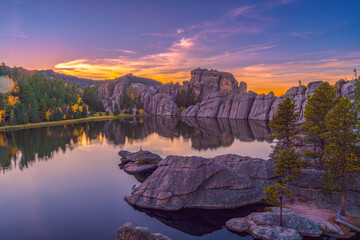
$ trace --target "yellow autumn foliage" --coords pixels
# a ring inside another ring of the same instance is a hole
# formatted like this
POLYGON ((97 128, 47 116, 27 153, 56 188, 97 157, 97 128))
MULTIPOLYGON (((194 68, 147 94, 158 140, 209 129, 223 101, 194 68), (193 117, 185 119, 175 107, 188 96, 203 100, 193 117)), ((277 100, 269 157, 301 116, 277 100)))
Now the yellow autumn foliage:
POLYGON ((0 110, 0 123, 4 121, 5 119, 4 120, 5 116, 5 110, 0 110))
POLYGON ((47 120, 51 119, 50 118, 51 112, 50 110, 47 110, 45 114, 46 121, 47 120))
POLYGON ((9 94, 8 100, 8 104, 11 106, 15 105, 18 101, 18 97, 17 97, 10 95, 9 94))

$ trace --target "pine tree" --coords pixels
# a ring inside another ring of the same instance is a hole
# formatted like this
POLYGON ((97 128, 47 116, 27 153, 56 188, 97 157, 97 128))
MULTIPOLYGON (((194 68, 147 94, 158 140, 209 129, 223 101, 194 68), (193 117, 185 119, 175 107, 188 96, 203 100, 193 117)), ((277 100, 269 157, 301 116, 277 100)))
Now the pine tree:
POLYGON ((355 106, 348 98, 340 97, 338 102, 332 111, 327 114, 326 121, 326 128, 328 132, 325 137, 326 142, 325 151, 325 156, 324 160, 326 169, 323 177, 324 191, 330 195, 335 191, 340 192, 341 198, 341 215, 345 216, 345 199, 346 193, 349 188, 354 182, 355 179, 360 176, 360 165, 359 148, 357 145, 359 135, 358 130, 358 125, 357 114, 355 106))
POLYGON ((334 88, 327 82, 323 82, 323 83, 319 85, 312 96, 308 97, 308 101, 305 107, 304 118, 305 116, 306 122, 302 126, 302 130, 307 134, 306 141, 313 145, 313 150, 305 150, 304 152, 305 156, 310 157, 313 161, 313 166, 316 167, 316 160, 320 161, 320 166, 317 167, 322 168, 321 162, 324 156, 325 147, 326 125, 326 117, 328 113, 334 106, 336 102, 336 93, 334 88))
POLYGON ((275 147, 272 154, 272 158, 276 166, 275 173, 278 178, 276 184, 264 188, 264 193, 271 199, 279 198, 280 202, 280 225, 282 225, 282 211, 283 199, 284 197, 291 198, 292 194, 285 185, 293 180, 302 173, 302 169, 305 165, 305 161, 301 160, 299 153, 295 152, 294 143, 296 131, 296 123, 297 115, 295 112, 295 103, 288 95, 283 102, 279 104, 279 110, 277 111, 269 125, 271 129, 275 131, 274 135, 279 141, 278 146, 275 147))
POLYGON ((296 131, 296 123, 297 115, 295 112, 295 104, 293 100, 288 96, 287 96, 282 103, 279 104, 279 108, 269 125, 270 128, 276 133, 271 135, 280 141, 277 148, 290 148, 294 143, 296 131))

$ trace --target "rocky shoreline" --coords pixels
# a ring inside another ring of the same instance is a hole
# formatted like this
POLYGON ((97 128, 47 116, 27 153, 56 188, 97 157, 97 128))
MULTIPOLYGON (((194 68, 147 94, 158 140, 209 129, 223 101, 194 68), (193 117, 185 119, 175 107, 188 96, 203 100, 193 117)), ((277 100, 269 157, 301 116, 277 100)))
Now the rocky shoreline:
MULTIPOLYGON (((299 122, 304 122, 304 113, 307 97, 313 94, 315 90, 322 82, 318 81, 308 83, 307 86, 303 85, 291 88, 283 95, 277 98, 271 91, 268 95, 262 94, 258 94, 251 91, 247 91, 247 84, 244 82, 238 82, 231 73, 217 71, 198 68, 191 71, 191 77, 190 81, 184 81, 183 85, 170 83, 155 86, 138 83, 129 84, 126 75, 115 83, 108 82, 99 86, 98 93, 100 99, 103 103, 107 111, 114 111, 116 104, 122 110, 119 105, 119 101, 125 92, 141 102, 143 106, 144 114, 163 116, 174 116, 203 118, 236 119, 260 120, 267 121, 271 120, 278 109, 280 103, 289 95, 294 99, 299 122), (200 102, 187 107, 184 111, 180 112, 179 107, 176 103, 176 97, 179 91, 191 92, 200 102)), ((342 79, 335 83, 337 93, 349 97, 352 101, 355 96, 355 81, 346 81, 342 79)), ((140 109, 134 108, 129 110, 135 112, 140 109)))
MULTIPOLYGON (((125 201, 144 212, 161 211, 176 213, 187 209, 205 209, 214 210, 219 209, 223 210, 262 204, 265 199, 263 188, 273 183, 275 179, 274 169, 276 165, 270 160, 247 157, 231 154, 222 155, 211 158, 205 158, 194 156, 168 156, 162 159, 157 155, 147 151, 132 152, 120 151, 121 161, 124 166, 124 170, 128 168, 137 169, 136 174, 146 173, 147 174, 140 186, 134 188, 131 195, 125 197, 125 201), (152 165, 157 165, 156 169, 152 165)), ((236 218, 227 223, 228 228, 234 231, 250 233, 263 239, 274 239, 272 234, 281 236, 285 239, 301 239, 301 236, 310 236, 317 237, 323 235, 342 237, 350 237, 339 228, 324 226, 292 211, 288 210, 289 223, 305 222, 297 225, 281 227, 276 225, 278 214, 268 212, 260 213, 253 213, 244 218, 236 218), (265 236, 259 235, 258 231, 267 232, 265 236), (306 231, 302 228, 310 226, 306 231)), ((291 186, 296 199, 329 207, 337 207, 337 201, 332 202, 321 196, 321 171, 309 168, 304 170, 303 174, 293 182, 291 186)), ((349 193, 346 200, 352 208, 348 211, 356 212, 360 210, 360 190, 356 185, 349 193)), ((134 170, 129 173, 134 174, 134 170)))

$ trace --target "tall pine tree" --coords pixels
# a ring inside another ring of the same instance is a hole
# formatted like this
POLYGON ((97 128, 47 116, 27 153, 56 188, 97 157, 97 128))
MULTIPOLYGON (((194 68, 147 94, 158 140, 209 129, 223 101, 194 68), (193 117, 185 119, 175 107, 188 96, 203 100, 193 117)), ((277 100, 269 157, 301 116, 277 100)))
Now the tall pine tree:
POLYGON ((355 179, 360 176, 360 165, 359 148, 357 145, 359 138, 358 128, 359 126, 355 104, 350 101, 347 97, 340 97, 333 110, 329 112, 326 118, 326 123, 327 133, 325 136, 326 143, 325 150, 325 156, 324 160, 326 169, 323 176, 324 190, 331 195, 335 191, 340 192, 341 198, 341 215, 345 216, 345 199, 346 193, 354 182, 355 179))
POLYGON ((308 101, 305 107, 304 118, 305 116, 306 122, 302 126, 302 130, 307 134, 306 141, 313 145, 313 149, 304 151, 305 156, 306 156, 313 160, 313 167, 322 168, 321 162, 324 156, 325 147, 326 143, 325 138, 327 130, 326 129, 326 117, 328 113, 334 106, 336 102, 336 93, 334 88, 327 82, 323 82, 323 83, 319 85, 312 96, 308 97, 308 101))
POLYGON ((269 125, 271 129, 275 131, 274 135, 279 141, 272 154, 272 158, 276 166, 275 173, 278 178, 276 184, 264 188, 264 193, 271 199, 279 198, 280 202, 280 225, 282 225, 282 210, 283 200, 285 197, 290 198, 292 193, 287 189, 286 184, 289 183, 302 173, 302 169, 305 165, 305 162, 300 157, 299 153, 296 152, 294 146, 294 142, 296 138, 296 123, 297 115, 295 111, 295 103, 288 95, 283 102, 279 104, 279 110, 277 111, 269 125))

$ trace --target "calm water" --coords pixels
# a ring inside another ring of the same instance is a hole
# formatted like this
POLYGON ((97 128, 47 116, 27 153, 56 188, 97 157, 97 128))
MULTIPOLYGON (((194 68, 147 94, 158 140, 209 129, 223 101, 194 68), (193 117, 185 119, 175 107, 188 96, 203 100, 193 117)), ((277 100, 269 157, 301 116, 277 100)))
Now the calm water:
POLYGON ((140 148, 154 152, 163 157, 171 154, 184 155, 198 155, 208 157, 229 153, 267 158, 271 150, 270 145, 273 140, 268 137, 269 131, 265 122, 235 120, 197 119, 155 118, 131 119, 82 124, 0 133, 0 161, 2 172, 0 176, 0 239, 116 239, 117 228, 126 222, 131 222, 135 225, 148 227, 151 232, 160 232, 174 239, 253 239, 249 236, 240 236, 223 229, 226 219, 236 216, 244 216, 254 210, 246 208, 235 211, 186 211, 170 214, 159 212, 136 210, 124 201, 124 196, 129 195, 134 184, 139 185, 139 181, 133 176, 127 174, 118 168, 119 160, 117 152, 122 149, 135 152, 140 148))

